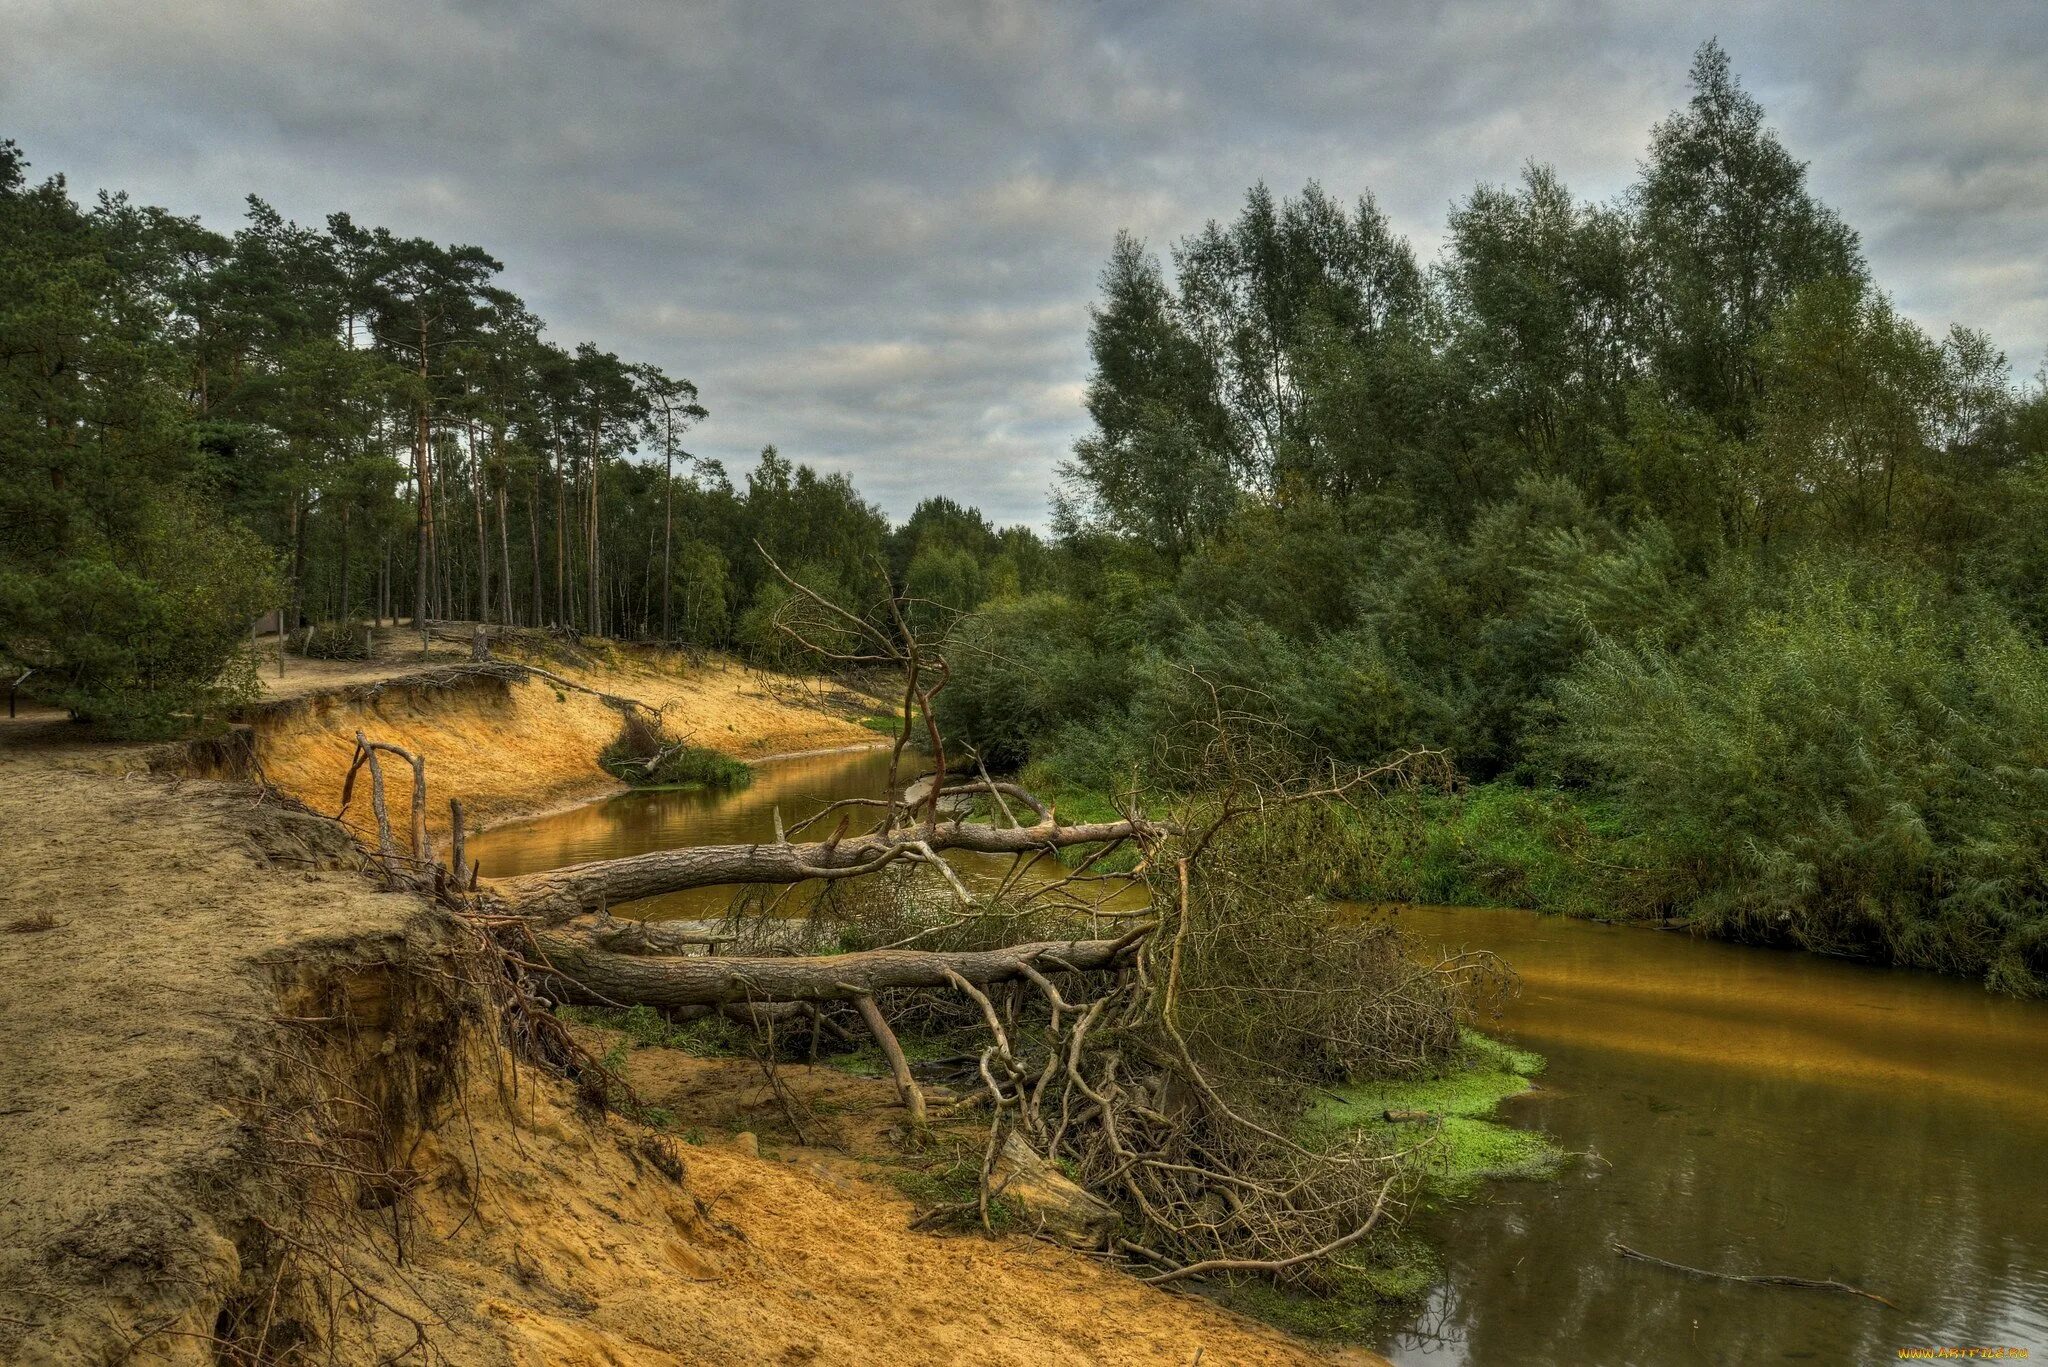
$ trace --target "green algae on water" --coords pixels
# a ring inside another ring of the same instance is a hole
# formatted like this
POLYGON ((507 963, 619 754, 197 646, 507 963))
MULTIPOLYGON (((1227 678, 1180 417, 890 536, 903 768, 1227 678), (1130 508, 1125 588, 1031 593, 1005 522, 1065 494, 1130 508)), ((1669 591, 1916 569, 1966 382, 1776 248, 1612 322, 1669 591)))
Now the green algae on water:
POLYGON ((1563 1152, 1543 1135, 1502 1124, 1492 1118, 1501 1102, 1532 1089, 1532 1077, 1544 1066, 1541 1057, 1468 1029, 1462 1033, 1466 1059, 1462 1067, 1437 1078, 1376 1082, 1339 1089, 1317 1101, 1303 1123, 1312 1130, 1363 1128, 1383 1136, 1391 1147, 1415 1148, 1424 1171, 1423 1188, 1431 1195, 1449 1198, 1469 1196, 1486 1180, 1550 1177, 1561 1164, 1563 1152), (1428 1116, 1423 1119, 1388 1121, 1388 1113, 1428 1116))

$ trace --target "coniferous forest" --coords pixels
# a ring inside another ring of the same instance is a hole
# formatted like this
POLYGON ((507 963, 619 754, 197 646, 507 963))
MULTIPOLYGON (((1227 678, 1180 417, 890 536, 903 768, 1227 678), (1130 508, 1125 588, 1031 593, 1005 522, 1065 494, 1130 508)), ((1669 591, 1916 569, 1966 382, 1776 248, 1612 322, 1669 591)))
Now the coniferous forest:
POLYGON ((1173 771, 1155 739, 1208 708, 1262 720, 1300 771, 1440 750, 1456 775, 1353 818, 1332 893, 1679 920, 1720 935, 1945 970, 2030 996, 2048 983, 2048 396, 1979 332, 1928 335, 1873 280, 1854 227, 1819 201, 1716 45, 1696 58, 1691 99, 1650 130, 1634 185, 1609 203, 1583 201, 1543 165, 1457 200, 1437 259, 1421 260, 1366 193, 1252 188, 1237 211, 1170 245, 1120 238, 1109 251, 1089 334, 1088 432, 1064 463, 1046 534, 934 497, 895 527, 852 486, 766 447, 753 470, 728 471, 690 455, 690 431, 719 397, 595 343, 557 344, 482 247, 441 245, 336 215, 294 224, 257 197, 231 230, 111 194, 86 205, 11 142, 0 146, 0 655, 29 692, 119 733, 171 733, 248 699, 250 623, 275 608, 288 626, 455 619, 683 644, 806 668, 775 620, 790 594, 773 565, 826 598, 860 607, 895 588, 953 643, 946 725, 992 767, 1026 767, 1076 808, 1173 771))

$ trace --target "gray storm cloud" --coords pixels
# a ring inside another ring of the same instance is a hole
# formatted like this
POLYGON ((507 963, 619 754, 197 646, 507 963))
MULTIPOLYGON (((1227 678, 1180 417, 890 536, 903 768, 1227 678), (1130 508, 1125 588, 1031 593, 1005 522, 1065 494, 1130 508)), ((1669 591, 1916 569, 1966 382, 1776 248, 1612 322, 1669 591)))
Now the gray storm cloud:
POLYGON ((1087 309, 1114 231, 1127 226, 1159 246, 1233 210, 1254 179, 1291 191, 1313 176, 1344 199, 1369 189, 1426 254, 1436 246, 1447 207, 1480 180, 1510 180, 1529 159, 1552 163, 1582 197, 1607 198, 1629 183, 1651 122, 1681 102, 1692 48, 1717 35, 1825 196, 1861 230, 1878 279, 1923 326, 1982 326, 2030 374, 2048 345, 2048 14, 2039 3, 1726 5, 1710 18, 1679 4, 837 4, 291 3, 0 0, 0 135, 18 138, 37 167, 231 226, 252 191, 303 221, 340 209, 406 233, 486 245, 561 343, 586 339, 696 379, 713 414, 694 447, 740 470, 764 442, 855 480, 897 517, 930 492, 976 502, 999 520, 1041 522, 1053 467, 1081 431, 1087 309))

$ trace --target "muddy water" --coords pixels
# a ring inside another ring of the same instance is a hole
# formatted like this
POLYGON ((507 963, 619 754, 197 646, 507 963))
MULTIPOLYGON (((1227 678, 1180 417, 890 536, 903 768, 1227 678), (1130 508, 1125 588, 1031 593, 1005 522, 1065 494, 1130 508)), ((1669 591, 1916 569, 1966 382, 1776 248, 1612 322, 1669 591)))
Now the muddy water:
POLYGON ((1872 1363, 1898 1360, 1901 1347, 2012 1345, 2048 1357, 2048 1004, 2005 1001, 1957 980, 1513 911, 1408 909, 1397 920, 1425 944, 1494 949, 1513 963, 1523 984, 1497 1031, 1550 1060, 1539 1091, 1509 1104, 1509 1117, 1585 1154, 1560 1182, 1499 1185, 1485 1202, 1434 1218, 1450 1274, 1418 1321, 1384 1349, 1399 1364, 1629 1364, 1872 1363), (1613 1254, 1614 1241, 1697 1268, 1844 1280, 1896 1300, 1898 1309, 1822 1291, 1709 1283, 1613 1254))
MULTIPOLYGON (((1510 1117, 1585 1155, 1557 1182, 1498 1185, 1481 1202, 1429 1217, 1448 1275, 1422 1315, 1381 1348, 1399 1364, 1616 1365, 1895 1362, 1902 1347, 2014 1345, 2048 1357, 2048 1005, 1994 999, 1969 983, 1518 912, 1410 908, 1394 914, 1421 945, 1494 949, 1518 969, 1523 991, 1491 1029, 1549 1058, 1539 1091, 1510 1103, 1510 1117), (1892 1298, 1899 1309, 1829 1292, 1708 1283, 1613 1254, 1616 1240, 1673 1261, 1724 1271, 1841 1279, 1892 1298)), ((888 756, 871 752, 807 757, 760 766, 748 791, 631 794, 488 832, 471 846, 488 874, 507 875, 686 844, 772 839, 776 807, 790 824, 836 798, 880 794, 888 756)), ((634 914, 712 916, 727 906, 726 892, 705 890, 635 905, 634 914)))

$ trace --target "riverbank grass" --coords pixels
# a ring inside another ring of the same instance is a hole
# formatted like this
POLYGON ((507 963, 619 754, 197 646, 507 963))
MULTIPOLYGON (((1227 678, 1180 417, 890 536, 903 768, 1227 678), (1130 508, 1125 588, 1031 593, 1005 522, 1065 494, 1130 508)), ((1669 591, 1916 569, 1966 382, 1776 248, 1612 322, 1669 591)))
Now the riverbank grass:
POLYGON ((599 764, 615 777, 640 790, 707 789, 717 791, 734 791, 751 785, 753 769, 743 762, 704 747, 685 745, 665 754, 651 771, 646 768, 646 755, 632 753, 634 747, 623 740, 612 744, 600 755, 599 764))
POLYGON ((748 1056, 744 1029, 716 1014, 689 1022, 673 1022, 653 1007, 642 1004, 627 1008, 562 1005, 555 1012, 563 1021, 616 1032, 623 1037, 619 1042, 638 1048, 655 1047, 668 1048, 699 1058, 748 1056))

